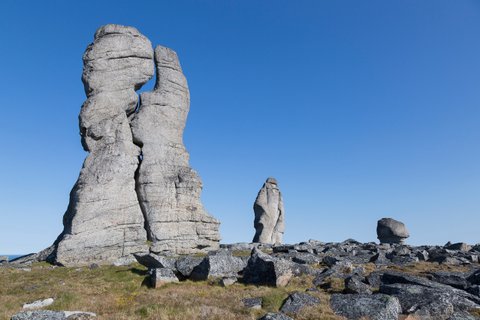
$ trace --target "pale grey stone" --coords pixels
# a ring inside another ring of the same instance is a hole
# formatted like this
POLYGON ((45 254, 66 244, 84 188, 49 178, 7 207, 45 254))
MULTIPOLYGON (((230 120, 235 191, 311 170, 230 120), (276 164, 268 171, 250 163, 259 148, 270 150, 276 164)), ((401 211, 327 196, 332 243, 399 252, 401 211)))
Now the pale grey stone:
POLYGON ((280 310, 281 312, 289 314, 296 314, 301 311, 304 307, 313 306, 320 304, 320 299, 306 293, 300 292, 295 292, 290 295, 287 298, 284 302, 280 310))
POLYGON ((235 277, 225 277, 220 280, 220 285, 224 287, 227 287, 232 285, 238 281, 239 280, 235 277))
POLYGON ((267 313, 267 314, 260 318, 258 319, 261 320, 293 320, 293 319, 282 313, 267 313))
POLYGON ((148 268, 164 268, 175 269, 176 259, 173 257, 161 256, 150 253, 148 254, 134 254, 135 259, 141 264, 147 267, 148 268))
POLYGON ((201 263, 192 270, 190 277, 194 280, 205 280, 209 278, 230 277, 237 277, 240 272, 244 270, 246 266, 246 262, 239 257, 232 256, 232 255, 229 251, 221 250, 220 251, 212 253, 205 257, 201 263))
POLYGON ((269 285, 279 287, 283 287, 287 285, 290 280, 293 276, 293 272, 292 269, 294 264, 292 262, 288 261, 268 255, 255 248, 254 247, 252 254, 244 271, 244 275, 243 279, 246 284, 269 285))
POLYGON ((189 110, 190 98, 186 79, 182 72, 178 58, 175 52, 168 48, 157 46, 155 50, 155 58, 157 74, 156 85, 152 92, 141 93, 141 104, 131 123, 134 141, 142 150, 142 160, 136 176, 136 188, 141 207, 145 215, 148 237, 152 242, 151 251, 155 253, 170 252, 185 254, 214 250, 218 248, 220 238, 218 230, 219 222, 206 212, 200 200, 202 185, 199 175, 189 166, 189 155, 183 144, 183 132, 189 110))
POLYGON ((383 218, 377 221, 377 236, 381 243, 402 243, 405 239, 409 237, 409 234, 405 226, 402 222, 395 220, 391 218, 383 218))
POLYGON ((172 270, 168 268, 155 268, 157 269, 153 269, 149 270, 150 275, 151 279, 151 284, 153 288, 157 288, 167 283, 178 282, 179 282, 179 280, 172 270))
POLYGON ((121 257, 132 253, 148 251, 147 236, 144 226, 144 219, 136 194, 134 177, 139 161, 140 148, 134 144, 128 116, 135 110, 138 100, 137 90, 152 77, 154 72, 153 51, 150 41, 134 28, 117 25, 106 25, 97 30, 93 43, 87 49, 83 57, 84 66, 82 78, 87 96, 80 113, 80 129, 83 147, 88 153, 77 181, 70 194, 70 202, 64 217, 64 230, 57 240, 55 262, 66 266, 73 265, 87 265, 91 263, 112 263, 121 257))
POLYGON ((29 303, 26 303, 21 307, 26 310, 39 309, 50 305, 54 303, 54 299, 52 298, 46 298, 48 299, 43 299, 34 301, 29 303))
POLYGON ((282 242, 283 235, 285 230, 284 219, 285 214, 282 195, 278 187, 277 179, 270 177, 266 181, 260 190, 254 204, 254 210, 255 216, 254 225, 256 232, 252 242, 272 244, 278 244, 282 242))
POLYGON ((373 320, 397 320, 402 309, 398 299, 384 294, 377 294, 373 295, 365 294, 333 294, 330 299, 330 304, 333 310, 336 314, 352 320, 368 319, 373 320))

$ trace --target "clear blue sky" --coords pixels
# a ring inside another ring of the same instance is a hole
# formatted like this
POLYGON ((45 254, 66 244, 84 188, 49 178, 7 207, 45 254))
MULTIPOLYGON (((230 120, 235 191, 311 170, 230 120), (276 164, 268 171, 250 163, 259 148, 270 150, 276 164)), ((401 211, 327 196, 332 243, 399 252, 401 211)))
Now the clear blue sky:
POLYGON ((191 155, 191 164, 200 174, 204 183, 203 200, 207 210, 220 220, 223 242, 250 241, 254 235, 252 206, 258 190, 269 175, 278 178, 286 206, 286 243, 306 240, 339 241, 350 237, 362 241, 376 241, 376 221, 382 217, 393 217, 405 222, 411 233, 410 244, 442 244, 448 241, 480 242, 480 2, 471 0, 285 1, 23 1, 1 0, 0 5, 0 88, 2 153, 0 165, 0 253, 25 253, 39 250, 49 245, 62 230, 62 217, 68 202, 68 195, 79 173, 85 154, 81 147, 77 124, 80 107, 85 98, 81 81, 83 52, 99 26, 110 23, 135 26, 153 42, 173 48, 178 52, 191 90, 191 109, 185 133, 185 143, 191 155))

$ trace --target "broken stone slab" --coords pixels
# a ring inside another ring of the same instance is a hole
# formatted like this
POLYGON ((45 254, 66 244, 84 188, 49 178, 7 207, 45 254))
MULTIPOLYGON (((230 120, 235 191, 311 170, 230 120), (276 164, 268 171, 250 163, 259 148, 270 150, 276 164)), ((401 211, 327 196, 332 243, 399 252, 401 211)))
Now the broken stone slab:
POLYGON ((232 285, 236 283, 239 280, 235 277, 226 277, 221 279, 220 280, 220 285, 224 287, 227 287, 232 285))
POLYGON ((363 318, 371 320, 397 320, 402 311, 399 300, 395 297, 383 294, 368 295, 364 294, 333 294, 330 299, 330 305, 335 314, 342 316, 348 319, 363 319, 363 318))
POLYGON ((156 268, 149 270, 149 272, 151 281, 151 285, 153 288, 157 288, 168 283, 174 283, 179 282, 179 280, 175 274, 171 269, 167 268, 156 268))
POLYGON ((345 279, 345 293, 364 294, 372 294, 372 292, 370 286, 365 283, 363 277, 357 275, 353 275, 348 277, 345 279))
POLYGON ((443 290, 436 288, 432 288, 419 285, 397 283, 395 284, 381 284, 379 292, 390 295, 398 298, 402 307, 404 313, 411 314, 422 319, 429 319, 446 320, 456 311, 467 311, 479 307, 474 302, 457 295, 453 291, 443 290))
POLYGON ((447 285, 451 286, 458 289, 466 290, 470 285, 467 279, 469 273, 460 272, 438 271, 431 273, 427 276, 429 280, 447 285))
POLYGON ((395 220, 391 218, 383 218, 377 221, 377 237, 381 243, 403 243, 404 240, 410 236, 405 226, 402 222, 395 220))
POLYGON ((16 314, 11 317, 11 320, 92 320, 97 318, 95 313, 79 311, 61 311, 39 310, 33 311, 24 311, 16 314))
POLYGON ((195 267, 196 267, 202 262, 204 258, 202 257, 193 256, 185 255, 187 256, 182 256, 177 259, 175 264, 175 268, 183 277, 188 278, 189 278, 191 274, 195 267))
POLYGON ((22 307, 22 309, 28 310, 37 309, 43 308, 50 305, 54 303, 54 299, 52 298, 46 298, 48 299, 43 299, 34 301, 29 303, 25 303, 22 307))
POLYGON ((202 262, 193 269, 189 277, 193 280, 205 280, 209 278, 230 277, 236 277, 245 269, 246 265, 245 261, 239 257, 236 257, 231 254, 231 252, 225 250, 221 250, 216 252, 213 252, 205 257, 202 262))
POLYGON ((288 314, 296 314, 306 307, 310 306, 314 306, 320 304, 320 299, 309 294, 302 292, 294 292, 287 297, 280 309, 281 312, 288 314))
POLYGON ((279 287, 285 287, 293 276, 292 263, 288 261, 276 258, 264 253, 258 249, 254 248, 251 256, 244 271, 243 278, 244 282, 248 284, 267 285, 279 287))
POLYGON ((146 267, 150 269, 161 268, 168 268, 174 270, 175 270, 176 260, 174 257, 162 256, 151 253, 147 253, 149 254, 133 254, 133 255, 137 262, 146 267))
POLYGON ((259 318, 259 320, 295 320, 282 313, 274 313, 270 312, 263 316, 264 317, 259 318))
POLYGON ((285 212, 284 208, 282 195, 279 189, 277 179, 270 177, 266 181, 259 192, 253 206, 255 215, 254 224, 256 232, 252 242, 256 243, 281 244, 285 228, 284 219, 285 212))
POLYGON ((446 244, 445 244, 444 248, 450 250, 454 250, 466 252, 470 251, 472 248, 472 246, 471 246, 466 243, 461 242, 452 244, 449 242, 446 244))
POLYGON ((454 298, 454 302, 460 306, 464 305, 467 306, 471 306, 473 309, 476 305, 480 305, 480 299, 477 297, 463 290, 457 289, 451 286, 429 280, 428 279, 399 272, 393 271, 388 271, 383 273, 381 279, 382 285, 399 284, 414 285, 432 289, 437 292, 445 294, 454 298))

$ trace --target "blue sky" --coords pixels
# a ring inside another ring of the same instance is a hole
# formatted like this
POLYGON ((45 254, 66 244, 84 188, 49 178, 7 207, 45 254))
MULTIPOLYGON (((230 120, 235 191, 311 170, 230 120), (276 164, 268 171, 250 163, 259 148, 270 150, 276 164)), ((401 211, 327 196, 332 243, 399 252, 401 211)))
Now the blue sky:
MULTIPOLYGON (((135 26, 155 44, 162 44, 177 51, 189 83, 192 99, 184 141, 191 155, 191 164, 200 174, 204 183, 203 200, 207 210, 220 220, 223 242, 250 241, 254 234, 252 205, 258 191, 267 176, 277 177, 283 194, 286 208, 286 243, 306 240, 339 241, 350 237, 362 241, 376 241, 376 221, 382 217, 392 217, 405 222, 411 233, 410 244, 442 244, 448 241, 479 242, 480 202, 480 1, 411 0, 267 1, 21 1, 3 0, 0 4, 0 88, 2 154, 0 165, 0 253, 25 253, 39 250, 49 245, 62 230, 62 217, 68 203, 68 195, 79 173, 85 154, 81 147, 77 124, 80 107, 85 98, 81 81, 82 55, 98 26, 111 23, 135 26)), ((142 90, 149 90, 154 83, 148 83, 142 90)))

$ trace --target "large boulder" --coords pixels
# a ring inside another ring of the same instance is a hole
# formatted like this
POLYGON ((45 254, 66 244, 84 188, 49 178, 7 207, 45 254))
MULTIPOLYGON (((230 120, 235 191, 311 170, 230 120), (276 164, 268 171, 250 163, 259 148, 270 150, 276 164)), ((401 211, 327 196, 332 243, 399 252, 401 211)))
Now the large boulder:
POLYGON ((381 244, 382 243, 402 243, 405 239, 409 237, 409 234, 405 226, 402 222, 395 220, 391 218, 383 218, 377 221, 377 236, 381 244))
POLYGON ((87 265, 93 263, 112 263, 119 258, 132 253, 148 251, 147 234, 144 228, 144 219, 135 190, 135 174, 139 161, 140 148, 134 144, 128 116, 134 112, 138 102, 137 90, 153 76, 154 69, 153 50, 150 41, 135 28, 109 24, 100 28, 95 34, 93 43, 88 46, 83 57, 84 68, 82 78, 87 96, 80 113, 80 132, 84 149, 88 152, 78 179, 70 194, 70 202, 63 219, 64 229, 56 242, 55 262, 66 266, 75 265, 87 265))
POLYGON ((253 248, 251 256, 244 271, 243 279, 246 284, 267 285, 281 287, 286 286, 294 274, 292 270, 293 266, 292 262, 270 256, 255 248, 253 248))
POLYGON ((232 256, 232 255, 229 251, 222 250, 212 253, 205 257, 199 265, 194 268, 189 277, 194 280, 205 280, 209 278, 226 278, 237 277, 243 270, 246 266, 245 261, 239 257, 232 256))
POLYGON ((284 208, 282 195, 278 187, 277 179, 269 177, 260 190, 254 204, 254 211, 255 215, 254 224, 256 231, 253 242, 257 243, 278 244, 282 242, 282 240, 285 228, 284 221, 284 208))
POLYGON ((332 309, 336 314, 352 320, 368 319, 371 320, 397 320, 402 311, 400 304, 397 298, 382 294, 369 295, 361 294, 333 294, 330 299, 330 305, 332 309))
POLYGON ((200 198, 202 183, 200 177, 189 165, 189 155, 183 143, 183 134, 190 105, 190 96, 186 78, 183 73, 176 53, 168 48, 157 46, 155 50, 155 59, 157 76, 154 91, 142 93, 140 106, 131 123, 134 142, 141 148, 141 161, 136 176, 136 187, 139 201, 146 220, 148 237, 152 242, 151 251, 155 253, 168 252, 186 254, 216 250, 219 246, 219 222, 205 211, 200 198))
POLYGON ((309 294, 302 292, 295 292, 290 294, 284 302, 280 310, 281 312, 289 314, 296 314, 301 311, 304 307, 313 306, 320 304, 320 299, 309 294))

